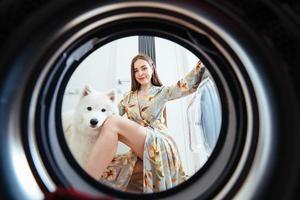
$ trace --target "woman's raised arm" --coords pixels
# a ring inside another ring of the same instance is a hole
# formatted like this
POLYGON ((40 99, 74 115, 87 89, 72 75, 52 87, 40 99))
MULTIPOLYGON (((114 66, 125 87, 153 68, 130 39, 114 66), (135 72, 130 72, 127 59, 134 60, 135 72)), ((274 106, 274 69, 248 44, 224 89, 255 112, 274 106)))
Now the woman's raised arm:
POLYGON ((204 75, 206 71, 206 67, 204 65, 201 61, 198 61, 198 62, 194 68, 183 78, 176 82, 178 83, 175 84, 170 86, 166 86, 166 93, 168 100, 173 100, 181 97, 186 96, 196 91, 199 85, 203 79, 204 75))

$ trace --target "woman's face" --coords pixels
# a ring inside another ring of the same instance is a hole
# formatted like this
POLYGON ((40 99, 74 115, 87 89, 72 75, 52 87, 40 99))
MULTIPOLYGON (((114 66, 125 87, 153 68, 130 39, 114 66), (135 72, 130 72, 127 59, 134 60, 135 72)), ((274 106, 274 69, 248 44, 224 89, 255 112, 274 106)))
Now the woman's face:
POLYGON ((142 85, 146 85, 151 83, 151 79, 153 71, 152 68, 147 61, 140 59, 138 59, 134 64, 134 75, 137 82, 142 85))

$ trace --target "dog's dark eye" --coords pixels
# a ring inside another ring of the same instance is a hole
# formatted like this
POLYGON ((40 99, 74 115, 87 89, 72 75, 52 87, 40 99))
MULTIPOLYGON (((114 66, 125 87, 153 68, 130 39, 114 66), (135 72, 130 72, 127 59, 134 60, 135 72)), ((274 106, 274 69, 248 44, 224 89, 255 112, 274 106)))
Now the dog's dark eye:
POLYGON ((102 107, 101 111, 104 112, 107 110, 103 108, 102 107))
POLYGON ((92 110, 92 107, 87 107, 87 110, 90 111, 92 110))

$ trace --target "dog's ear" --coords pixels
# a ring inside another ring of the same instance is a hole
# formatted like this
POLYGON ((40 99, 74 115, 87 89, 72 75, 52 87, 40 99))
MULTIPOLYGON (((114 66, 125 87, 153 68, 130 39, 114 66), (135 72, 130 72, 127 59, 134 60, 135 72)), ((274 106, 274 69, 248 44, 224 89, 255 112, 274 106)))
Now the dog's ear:
POLYGON ((115 91, 111 90, 113 91, 108 92, 107 95, 112 102, 116 101, 115 100, 115 91))
POLYGON ((86 85, 83 90, 82 96, 86 96, 89 95, 92 91, 91 87, 87 85, 86 85))

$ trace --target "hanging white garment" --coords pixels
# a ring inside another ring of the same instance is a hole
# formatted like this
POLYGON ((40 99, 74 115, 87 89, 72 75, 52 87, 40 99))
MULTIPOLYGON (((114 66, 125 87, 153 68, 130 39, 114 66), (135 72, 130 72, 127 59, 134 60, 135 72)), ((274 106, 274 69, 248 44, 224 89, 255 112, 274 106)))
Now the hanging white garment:
POLYGON ((195 94, 188 107, 187 114, 189 126, 189 147, 191 151, 198 154, 197 157, 201 157, 200 158, 201 167, 204 164, 211 153, 217 141, 219 135, 221 124, 221 109, 219 97, 214 83, 208 76, 201 83, 198 88, 195 94))

